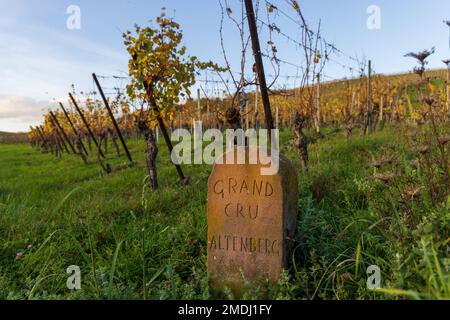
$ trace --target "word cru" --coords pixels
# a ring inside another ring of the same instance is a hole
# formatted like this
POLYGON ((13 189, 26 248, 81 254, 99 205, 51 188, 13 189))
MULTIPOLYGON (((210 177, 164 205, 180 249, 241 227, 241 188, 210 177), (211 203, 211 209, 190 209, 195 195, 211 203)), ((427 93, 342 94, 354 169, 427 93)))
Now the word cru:
POLYGON ((370 15, 367 20, 367 28, 370 30, 380 30, 381 28, 381 9, 379 6, 375 5, 370 5, 367 9, 367 14, 370 15))
POLYGON ((194 121, 194 138, 188 129, 178 129, 174 130, 171 140, 176 144, 171 154, 172 162, 177 165, 184 164, 190 165, 194 164, 198 165, 205 164, 211 165, 215 164, 231 164, 261 164, 268 167, 262 167, 260 171, 262 176, 277 175, 279 167, 279 129, 271 130, 271 147, 267 148, 268 142, 268 130, 264 129, 257 130, 253 129, 244 130, 240 129, 235 130, 231 129, 226 130, 226 141, 227 151, 231 150, 237 145, 237 156, 233 157, 227 157, 225 161, 221 156, 224 152, 224 144, 223 133, 218 129, 208 129, 203 133, 202 121, 194 121), (246 151, 246 144, 250 150, 248 158, 246 151), (205 141, 210 143, 203 148, 205 141), (192 154, 192 140, 194 151, 192 154), (258 147, 258 152, 255 151, 258 147))
POLYGON ((79 6, 75 5, 71 5, 67 8, 66 13, 70 15, 67 19, 66 21, 66 25, 69 30, 80 30, 81 28, 81 10, 79 6))
POLYGON ((69 266, 66 271, 70 276, 68 278, 66 283, 69 290, 80 290, 81 288, 81 271, 79 266, 78 266, 72 265, 74 266, 69 266))
POLYGON ((368 277, 367 282, 367 287, 369 290, 373 290, 380 289, 381 287, 381 271, 380 267, 375 265, 372 265, 368 267, 366 272, 367 272, 368 277))

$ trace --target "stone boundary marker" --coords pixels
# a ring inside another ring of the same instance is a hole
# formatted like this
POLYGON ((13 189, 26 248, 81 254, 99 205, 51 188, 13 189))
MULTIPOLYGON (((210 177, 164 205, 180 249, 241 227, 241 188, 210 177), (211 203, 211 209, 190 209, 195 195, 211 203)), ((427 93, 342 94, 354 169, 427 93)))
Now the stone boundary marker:
MULTIPOLYGON (((296 171, 292 163, 285 156, 279 155, 279 174, 268 176, 261 175, 262 164, 215 164, 208 182, 208 257, 207 261, 208 271, 211 275, 211 285, 213 289, 223 290, 226 285, 231 289, 237 298, 245 292, 245 283, 254 283, 265 278, 274 283, 279 279, 282 269, 288 267, 289 253, 296 230, 296 219, 298 211, 298 181, 296 171)), ((225 159, 236 155, 236 148, 222 155, 225 159)), ((255 147, 252 152, 257 152, 255 147)))

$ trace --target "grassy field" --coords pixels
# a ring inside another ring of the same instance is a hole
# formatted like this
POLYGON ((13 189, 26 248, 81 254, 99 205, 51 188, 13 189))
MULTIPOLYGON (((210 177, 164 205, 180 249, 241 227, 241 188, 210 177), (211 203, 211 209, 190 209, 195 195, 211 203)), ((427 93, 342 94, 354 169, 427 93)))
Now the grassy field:
MULTIPOLYGON (((214 295, 209 292, 206 265, 207 214, 206 210, 207 182, 211 166, 185 166, 188 175, 192 177, 192 185, 185 187, 179 186, 166 149, 161 145, 158 161, 160 190, 152 194, 145 186, 144 149, 142 141, 130 140, 131 151, 140 166, 107 176, 102 175, 96 162, 84 167, 80 159, 66 156, 59 160, 48 154, 42 154, 25 145, 0 145, 0 299, 208 299, 220 297, 233 298, 229 292, 214 295), (82 276, 82 290, 68 291, 66 268, 72 265, 80 265, 82 276)), ((328 128, 326 136, 310 145, 310 171, 299 179, 300 194, 296 246, 291 258, 291 268, 284 273, 278 285, 272 287, 262 283, 250 285, 244 298, 311 299, 450 299, 449 250, 450 192, 436 203, 427 194, 427 174, 423 170, 410 168, 406 162, 415 158, 403 127, 389 127, 368 137, 354 136, 348 143, 341 132, 328 128), (380 157, 394 155, 397 161, 385 170, 399 171, 399 176, 387 185, 371 177, 379 169, 367 167, 368 163, 380 157), (369 265, 378 265, 382 272, 382 291, 368 291, 366 270, 369 265), (406 199, 400 194, 410 184, 422 186, 424 191, 417 199, 406 199)), ((297 152, 290 147, 291 132, 282 131, 282 151, 300 168, 297 152)), ((113 164, 125 162, 123 158, 111 160, 113 164)))

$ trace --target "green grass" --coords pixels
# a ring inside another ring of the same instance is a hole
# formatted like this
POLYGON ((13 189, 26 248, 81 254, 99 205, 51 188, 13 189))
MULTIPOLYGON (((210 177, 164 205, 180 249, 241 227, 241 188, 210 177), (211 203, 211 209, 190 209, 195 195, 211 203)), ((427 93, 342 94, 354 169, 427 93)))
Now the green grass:
MULTIPOLYGON (((228 291, 219 296, 209 293, 206 265, 207 214, 206 210, 207 182, 211 166, 183 166, 186 172, 192 179, 192 185, 180 187, 166 149, 161 145, 158 161, 160 189, 153 194, 146 188, 143 143, 132 138, 129 143, 133 155, 140 165, 108 176, 101 175, 97 163, 83 166, 81 159, 65 156, 62 160, 33 150, 27 145, 0 145, 0 299, 208 299, 218 297, 233 298, 228 291), (80 266, 82 274, 82 290, 73 293, 66 288, 66 268, 72 265, 80 266), (15 259, 18 252, 24 253, 21 258, 15 259)), ((310 146, 310 170, 307 175, 299 175, 299 206, 298 231, 290 269, 285 272, 277 285, 254 284, 243 298, 312 299, 450 299, 448 243, 450 199, 432 205, 425 195, 415 201, 402 202, 398 192, 410 181, 426 185, 422 171, 407 171, 404 178, 387 187, 370 177, 374 170, 365 167, 373 159, 395 152, 403 162, 413 157, 405 141, 399 138, 398 128, 388 128, 369 137, 355 136, 347 143, 340 133, 329 128, 330 133, 310 146), (376 292, 366 289, 368 265, 378 265, 382 271, 382 290, 376 292), (395 150, 387 148, 393 141, 395 136, 395 150)), ((297 152, 289 147, 291 132, 282 131, 282 151, 300 168, 297 152)), ((125 158, 111 160, 112 165, 125 162, 125 158)))

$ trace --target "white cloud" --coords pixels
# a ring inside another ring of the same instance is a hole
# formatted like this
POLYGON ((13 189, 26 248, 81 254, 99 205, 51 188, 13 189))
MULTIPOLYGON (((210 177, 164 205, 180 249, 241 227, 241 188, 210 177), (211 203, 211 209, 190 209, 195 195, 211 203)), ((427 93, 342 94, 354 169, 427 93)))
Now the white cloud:
POLYGON ((127 59, 125 51, 121 52, 81 37, 79 33, 39 26, 22 24, 12 19, 6 20, 0 21, 0 131, 6 127, 11 131, 20 130, 26 130, 30 124, 37 124, 42 118, 43 113, 48 109, 53 98, 65 97, 71 89, 71 84, 75 84, 78 90, 89 90, 93 89, 91 73, 96 72, 100 74, 117 74, 119 69, 127 69, 127 59))
POLYGON ((5 120, 9 120, 13 119, 25 121, 37 121, 41 119, 43 113, 47 110, 50 105, 49 101, 38 101, 30 97, 16 96, 0 96, 0 119, 5 120))
POLYGON ((0 131, 14 132, 23 131, 21 132, 27 131, 30 125, 36 125, 42 122, 42 115, 49 108, 50 104, 48 101, 39 101, 30 97, 18 96, 4 96, 0 95, 0 131))

